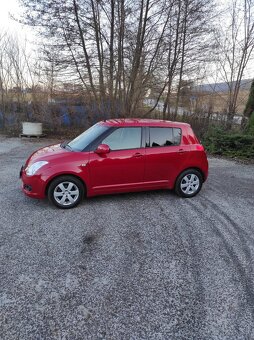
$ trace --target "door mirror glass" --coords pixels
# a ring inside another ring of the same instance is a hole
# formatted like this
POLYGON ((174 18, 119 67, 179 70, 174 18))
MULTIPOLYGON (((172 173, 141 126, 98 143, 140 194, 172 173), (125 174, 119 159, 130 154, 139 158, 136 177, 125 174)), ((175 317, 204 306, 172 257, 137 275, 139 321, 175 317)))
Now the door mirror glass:
POLYGON ((98 155, 106 154, 110 152, 110 149, 108 145, 106 144, 100 144, 95 151, 95 153, 100 154, 98 155))

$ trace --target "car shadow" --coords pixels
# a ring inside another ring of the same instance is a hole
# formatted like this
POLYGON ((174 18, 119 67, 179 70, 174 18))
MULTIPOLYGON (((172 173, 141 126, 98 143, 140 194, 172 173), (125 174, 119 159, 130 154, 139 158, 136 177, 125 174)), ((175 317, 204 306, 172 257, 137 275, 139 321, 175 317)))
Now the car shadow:
POLYGON ((162 190, 152 190, 139 192, 121 193, 111 194, 101 195, 85 198, 81 203, 81 205, 89 204, 89 202, 101 202, 101 203, 109 201, 111 202, 115 202, 131 200, 144 200, 148 198, 150 199, 153 198, 155 199, 159 197, 162 198, 169 197, 178 199, 179 197, 175 194, 173 190, 165 189, 167 190, 160 189, 162 190))

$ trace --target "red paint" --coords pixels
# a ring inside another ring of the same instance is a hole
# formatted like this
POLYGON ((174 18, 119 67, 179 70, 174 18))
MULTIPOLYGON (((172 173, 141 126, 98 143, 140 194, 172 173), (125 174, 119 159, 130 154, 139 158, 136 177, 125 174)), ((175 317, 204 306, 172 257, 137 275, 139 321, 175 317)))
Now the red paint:
POLYGON ((189 124, 175 122, 155 120, 131 119, 115 119, 99 123, 104 126, 113 128, 122 127, 166 127, 179 128, 183 131, 180 145, 175 145, 159 147, 145 147, 145 143, 139 148, 127 150, 108 150, 108 146, 104 144, 97 145, 96 149, 82 152, 73 152, 67 149, 61 148, 59 144, 40 149, 31 155, 25 164, 24 169, 39 161, 48 161, 48 163, 39 169, 33 176, 28 176, 22 169, 21 177, 23 184, 23 190, 26 195, 37 198, 44 198, 47 193, 47 187, 51 180, 56 177, 62 175, 73 175, 81 179, 86 187, 88 197, 103 194, 158 189, 170 189, 174 188, 175 182, 180 173, 189 168, 194 168, 199 169, 202 174, 205 182, 208 175, 208 164, 206 154, 204 148, 199 142, 192 130, 189 124), (32 187, 32 191, 27 191, 27 185, 32 187))

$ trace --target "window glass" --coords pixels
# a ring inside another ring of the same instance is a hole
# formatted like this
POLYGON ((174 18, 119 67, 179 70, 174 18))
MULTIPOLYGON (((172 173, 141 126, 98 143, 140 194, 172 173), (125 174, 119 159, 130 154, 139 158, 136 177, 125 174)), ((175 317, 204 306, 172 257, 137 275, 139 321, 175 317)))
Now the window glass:
POLYGON ((119 128, 115 130, 107 137, 102 141, 102 144, 106 144, 109 145, 110 149, 113 150, 120 150, 129 149, 140 148, 141 144, 141 127, 131 127, 129 128, 119 128))
POLYGON ((174 144, 175 145, 179 145, 181 142, 181 129, 179 128, 173 128, 174 144))
POLYGON ((150 147, 158 147, 167 146, 178 145, 180 144, 181 136, 181 129, 176 128, 167 128, 153 127, 151 128, 150 129, 150 147))
POLYGON ((87 146, 108 129, 108 127, 100 124, 101 123, 98 123, 94 125, 73 140, 68 143, 72 150, 76 151, 80 151, 84 150, 87 146))

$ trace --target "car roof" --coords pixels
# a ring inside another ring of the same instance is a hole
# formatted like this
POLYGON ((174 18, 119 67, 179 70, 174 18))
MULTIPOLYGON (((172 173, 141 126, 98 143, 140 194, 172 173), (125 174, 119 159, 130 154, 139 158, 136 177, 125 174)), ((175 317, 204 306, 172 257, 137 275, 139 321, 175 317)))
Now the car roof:
POLYGON ((131 118, 123 118, 119 119, 111 119, 100 122, 104 125, 111 126, 118 126, 116 127, 123 126, 146 126, 165 127, 165 126, 172 127, 178 127, 189 126, 189 124, 185 123, 163 120, 155 119, 151 119, 131 118))

